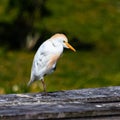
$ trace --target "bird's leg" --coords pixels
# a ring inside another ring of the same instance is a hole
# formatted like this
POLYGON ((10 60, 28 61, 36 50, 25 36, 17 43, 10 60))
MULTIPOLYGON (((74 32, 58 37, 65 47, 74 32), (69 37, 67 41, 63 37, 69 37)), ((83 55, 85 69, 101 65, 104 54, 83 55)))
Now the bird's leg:
POLYGON ((41 80, 45 94, 47 94, 46 89, 46 85, 44 81, 44 79, 41 80))

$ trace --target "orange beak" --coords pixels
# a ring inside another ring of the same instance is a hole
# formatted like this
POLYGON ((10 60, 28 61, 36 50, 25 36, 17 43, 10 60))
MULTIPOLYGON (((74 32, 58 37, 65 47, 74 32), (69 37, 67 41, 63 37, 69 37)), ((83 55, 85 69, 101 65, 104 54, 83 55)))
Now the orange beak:
POLYGON ((67 42, 65 42, 65 45, 70 49, 75 52, 77 51, 67 42))

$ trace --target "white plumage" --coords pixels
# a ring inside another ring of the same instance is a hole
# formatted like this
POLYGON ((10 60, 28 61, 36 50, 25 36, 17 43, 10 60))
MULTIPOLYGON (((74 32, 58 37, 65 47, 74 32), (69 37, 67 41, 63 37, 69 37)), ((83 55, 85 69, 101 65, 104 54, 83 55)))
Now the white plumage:
POLYGON ((44 82, 44 76, 53 72, 56 66, 56 63, 62 53, 64 48, 69 48, 74 51, 76 50, 68 43, 68 41, 67 37, 63 34, 58 34, 58 33, 54 35, 50 38, 44 42, 42 44, 38 49, 34 57, 31 71, 31 75, 30 80, 28 84, 29 85, 36 80, 41 80, 41 81, 43 85, 44 90, 46 93, 46 86, 44 82))

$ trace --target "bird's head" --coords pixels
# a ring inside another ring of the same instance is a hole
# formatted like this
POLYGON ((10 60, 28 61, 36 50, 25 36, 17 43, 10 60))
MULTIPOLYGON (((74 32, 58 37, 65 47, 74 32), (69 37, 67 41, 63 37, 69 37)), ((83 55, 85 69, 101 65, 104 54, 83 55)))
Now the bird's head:
POLYGON ((68 42, 68 41, 67 37, 63 34, 60 34, 58 33, 54 35, 49 39, 51 39, 58 42, 62 44, 64 48, 67 48, 73 50, 75 52, 76 51, 68 42))

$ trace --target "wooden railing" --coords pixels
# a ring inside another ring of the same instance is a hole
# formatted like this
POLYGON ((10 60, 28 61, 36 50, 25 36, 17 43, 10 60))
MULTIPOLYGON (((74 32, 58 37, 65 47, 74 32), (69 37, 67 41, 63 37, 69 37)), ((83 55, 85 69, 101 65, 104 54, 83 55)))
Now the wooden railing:
POLYGON ((46 95, 43 93, 38 93, 18 94, 14 94, 0 95, 0 119, 7 120, 14 120, 40 119, 66 119, 71 120, 75 119, 88 120, 120 120, 120 87, 108 87, 104 88, 87 89, 75 90, 62 91, 54 92, 50 92, 46 95))

